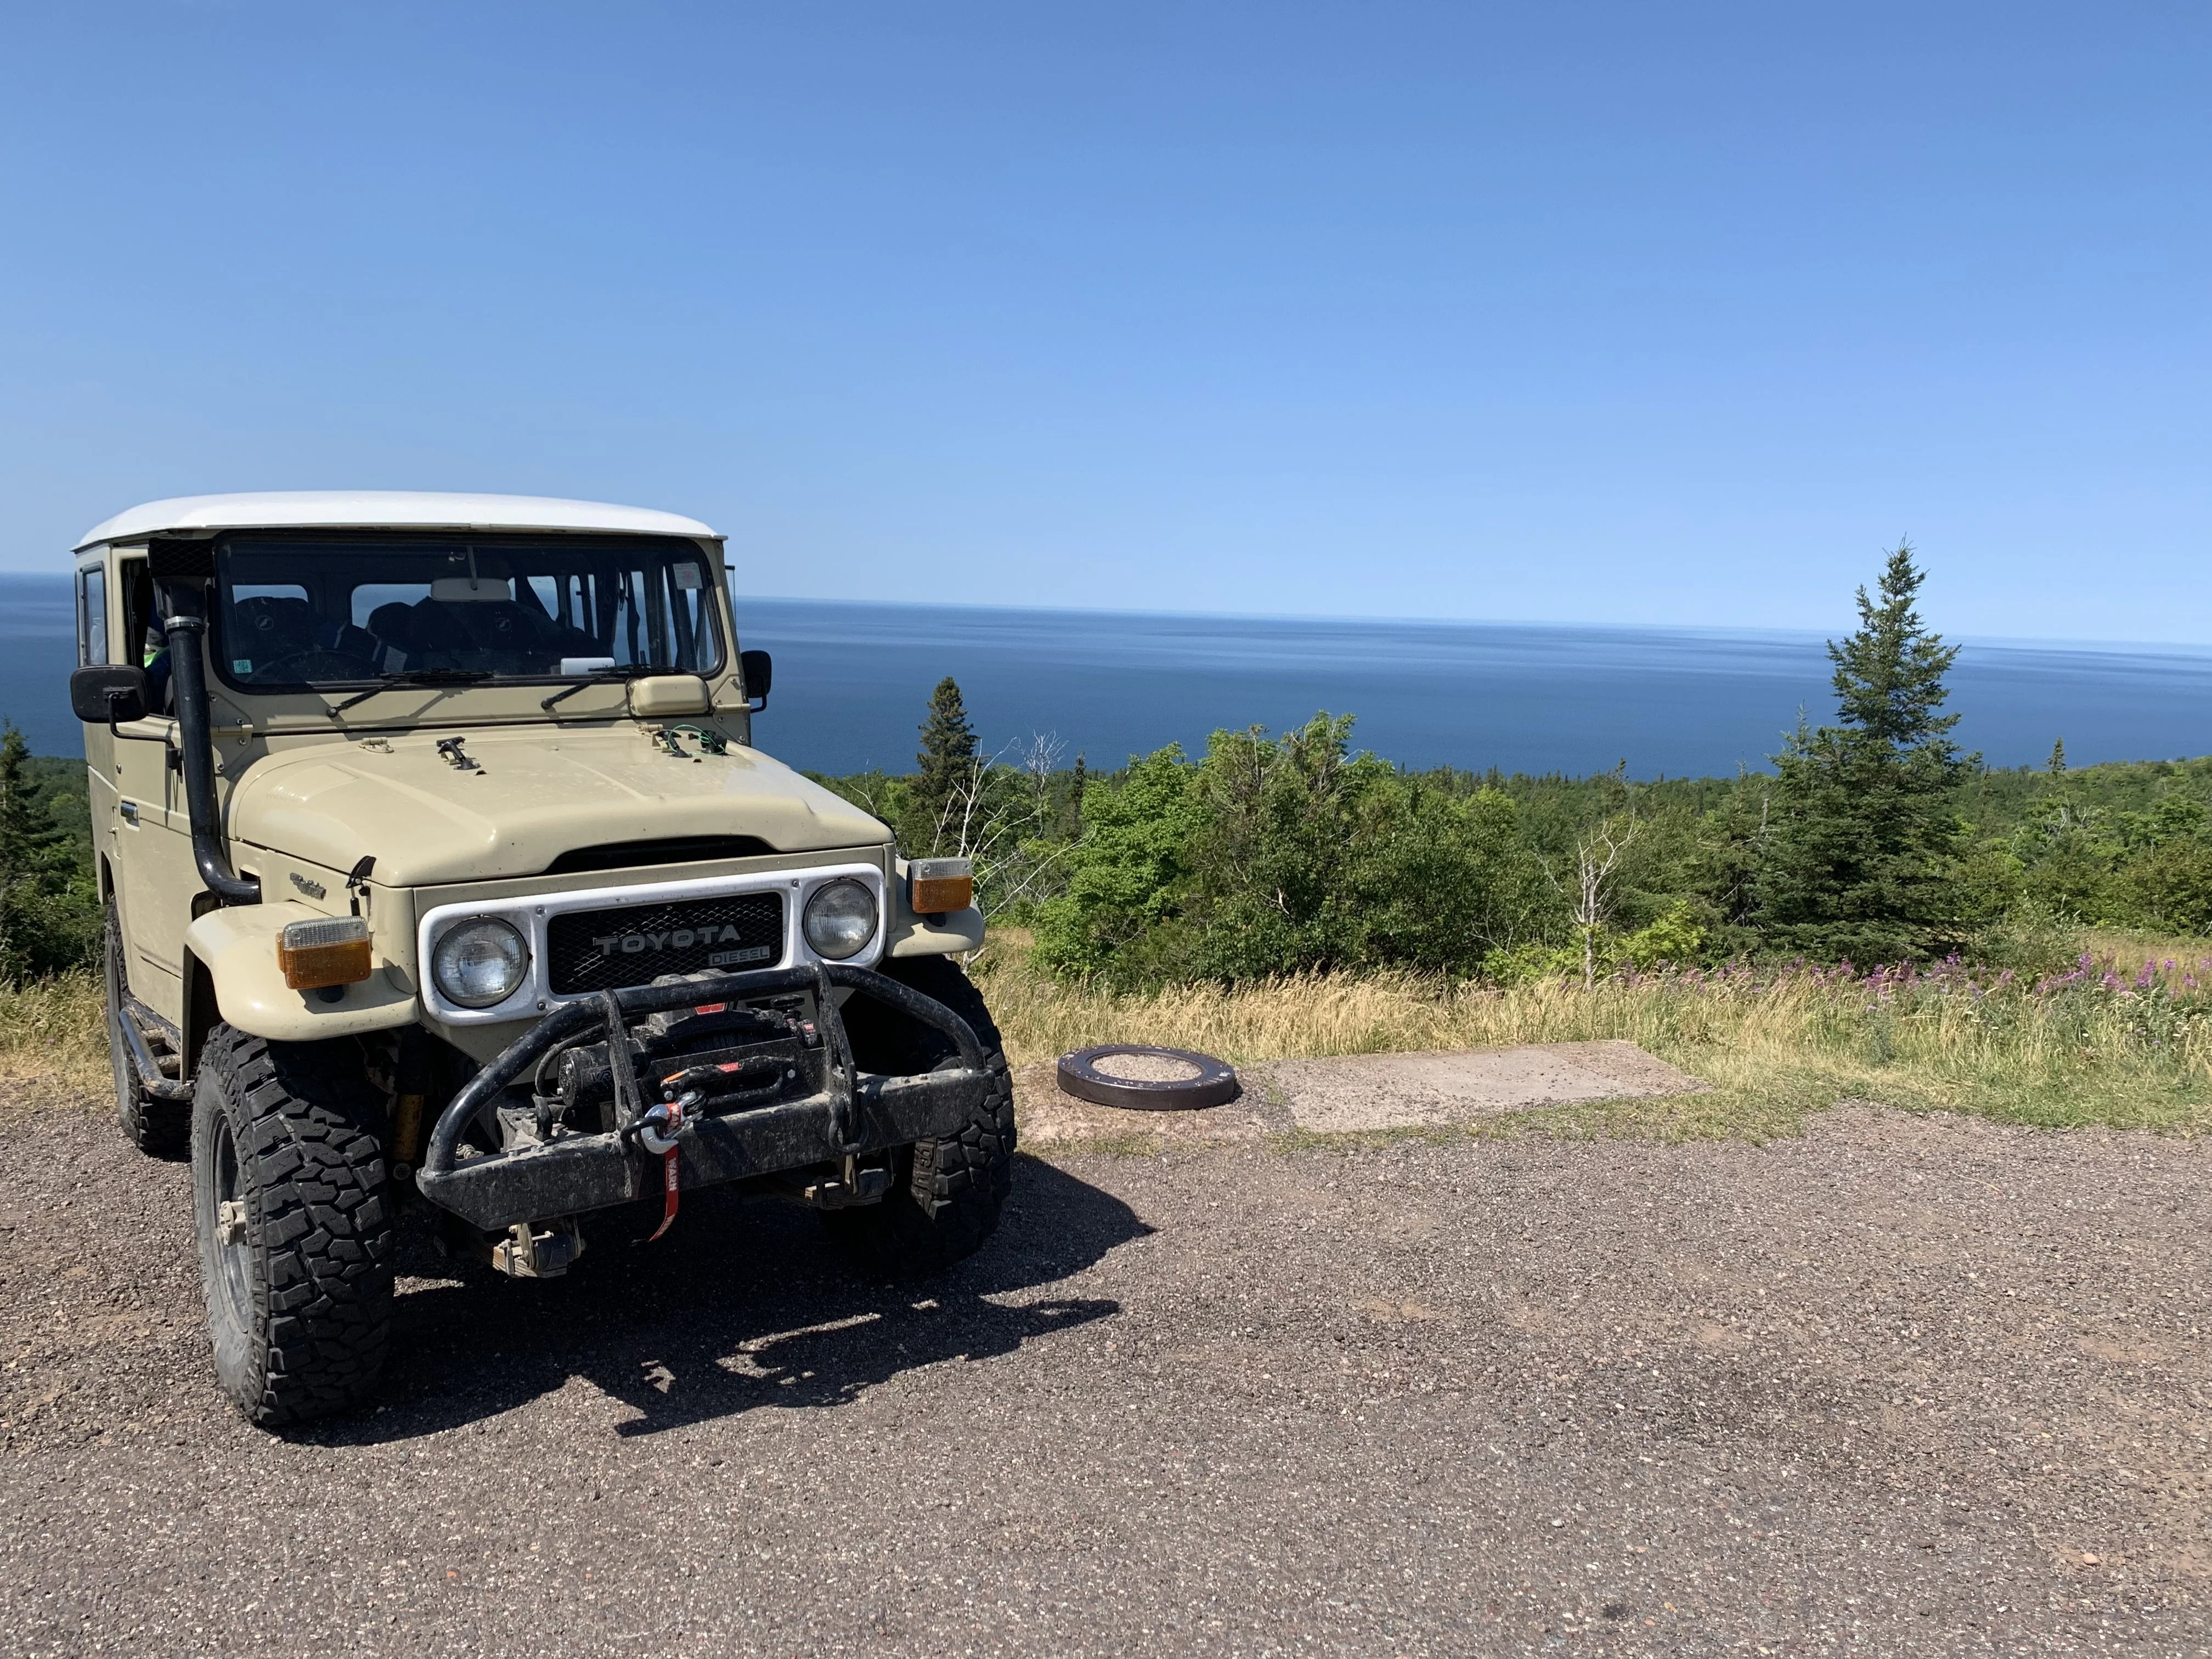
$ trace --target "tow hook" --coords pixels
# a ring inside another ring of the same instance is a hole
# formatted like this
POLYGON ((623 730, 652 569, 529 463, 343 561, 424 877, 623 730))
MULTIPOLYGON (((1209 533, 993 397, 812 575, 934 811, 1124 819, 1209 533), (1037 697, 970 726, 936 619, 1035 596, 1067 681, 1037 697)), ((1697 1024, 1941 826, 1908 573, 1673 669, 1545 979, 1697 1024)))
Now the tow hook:
POLYGON ((701 1097, 695 1091, 678 1100, 651 1106, 639 1118, 635 1126, 635 1140, 647 1152, 661 1157, 664 1174, 664 1214, 659 1226, 645 1242, 654 1242, 665 1234, 678 1215, 679 1170, 678 1145, 687 1106, 696 1107, 701 1097))
POLYGON ((840 1178, 811 1183, 804 1188, 804 1196, 809 1203, 823 1209, 852 1207, 881 1201, 890 1188, 893 1173, 888 1164, 861 1167, 855 1155, 847 1155, 840 1178))
POLYGON ((562 1276, 583 1252, 585 1244, 576 1222, 572 1217, 544 1224, 518 1223, 509 1229, 508 1236, 493 1245, 491 1263, 496 1270, 510 1277, 543 1279, 562 1276))

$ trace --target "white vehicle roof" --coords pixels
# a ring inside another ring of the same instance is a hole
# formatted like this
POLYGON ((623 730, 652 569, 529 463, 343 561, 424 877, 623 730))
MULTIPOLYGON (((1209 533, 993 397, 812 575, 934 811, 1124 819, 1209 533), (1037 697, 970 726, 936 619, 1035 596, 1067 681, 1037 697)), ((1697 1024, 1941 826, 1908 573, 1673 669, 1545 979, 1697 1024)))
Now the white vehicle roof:
POLYGON ((696 520, 656 510, 599 502, 505 495, 364 490, 255 492, 163 499, 134 507, 91 528, 76 544, 79 550, 103 543, 131 540, 164 532, 258 528, 380 528, 581 532, 675 536, 721 540, 720 535, 696 520))

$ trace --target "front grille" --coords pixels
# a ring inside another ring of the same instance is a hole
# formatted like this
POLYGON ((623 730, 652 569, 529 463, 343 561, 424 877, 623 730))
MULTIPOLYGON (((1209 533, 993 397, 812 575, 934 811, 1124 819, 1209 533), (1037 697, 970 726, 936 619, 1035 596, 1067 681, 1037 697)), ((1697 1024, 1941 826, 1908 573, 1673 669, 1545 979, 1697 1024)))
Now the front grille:
POLYGON ((548 971, 555 994, 580 994, 648 983, 661 975, 766 968, 778 965, 783 952, 783 897, 772 890, 674 902, 564 914, 551 919, 548 927, 548 971))

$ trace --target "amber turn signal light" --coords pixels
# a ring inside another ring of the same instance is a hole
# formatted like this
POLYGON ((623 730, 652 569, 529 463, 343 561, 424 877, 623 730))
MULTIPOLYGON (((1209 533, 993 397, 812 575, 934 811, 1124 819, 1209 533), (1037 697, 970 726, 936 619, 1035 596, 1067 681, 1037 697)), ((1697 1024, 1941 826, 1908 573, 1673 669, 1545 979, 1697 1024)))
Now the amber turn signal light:
POLYGON ((910 865, 910 907, 918 915, 933 915, 969 908, 973 903, 972 860, 964 858, 915 860, 910 865))
POLYGON ((357 915, 289 923, 283 930, 277 943, 278 964, 289 988, 301 990, 345 985, 368 978, 373 968, 368 922, 357 915))

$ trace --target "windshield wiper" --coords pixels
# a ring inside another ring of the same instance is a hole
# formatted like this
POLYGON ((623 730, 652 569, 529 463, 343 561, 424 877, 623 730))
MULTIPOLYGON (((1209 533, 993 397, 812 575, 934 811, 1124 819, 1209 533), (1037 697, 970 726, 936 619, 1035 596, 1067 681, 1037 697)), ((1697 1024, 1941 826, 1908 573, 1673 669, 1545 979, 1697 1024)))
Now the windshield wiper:
POLYGON ((423 669, 400 671, 382 675, 379 684, 329 707, 326 712, 332 717, 384 690, 401 686, 470 684, 494 678, 492 671, 458 669, 423 669))
POLYGON ((627 680, 635 671, 624 667, 593 670, 586 675, 579 678, 576 683, 541 700, 541 709, 550 710, 560 702, 592 685, 627 680))

